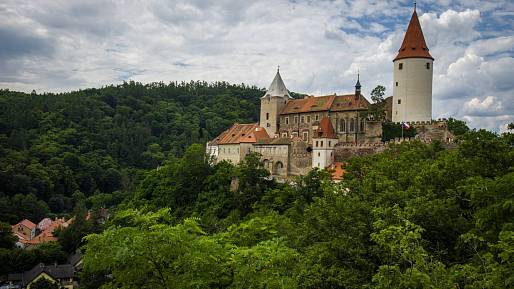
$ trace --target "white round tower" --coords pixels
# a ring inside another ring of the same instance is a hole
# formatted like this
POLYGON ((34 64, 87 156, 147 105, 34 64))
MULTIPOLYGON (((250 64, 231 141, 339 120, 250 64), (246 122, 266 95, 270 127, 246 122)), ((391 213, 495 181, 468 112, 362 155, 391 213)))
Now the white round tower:
POLYGON ((417 15, 415 8, 405 35, 403 42, 397 56, 393 61, 394 65, 394 71, 392 117, 392 122, 406 122, 431 121, 432 117, 432 97, 433 63, 434 59, 430 54, 417 15))

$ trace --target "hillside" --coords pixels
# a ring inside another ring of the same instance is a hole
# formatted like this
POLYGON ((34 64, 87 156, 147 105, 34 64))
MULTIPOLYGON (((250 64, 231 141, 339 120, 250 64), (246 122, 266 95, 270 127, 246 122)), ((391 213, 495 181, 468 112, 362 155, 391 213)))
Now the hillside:
POLYGON ((124 198, 118 191, 131 191, 139 174, 148 169, 156 167, 168 158, 182 155, 186 148, 193 143, 204 143, 218 134, 234 122, 249 122, 258 120, 259 98, 264 92, 256 87, 219 82, 210 84, 205 82, 175 83, 153 83, 144 85, 130 81, 121 85, 56 94, 28 94, 0 89, 0 221, 15 223, 24 218, 38 220, 49 213, 57 214, 70 211, 74 206, 75 201, 95 195, 108 202, 116 202, 124 198))

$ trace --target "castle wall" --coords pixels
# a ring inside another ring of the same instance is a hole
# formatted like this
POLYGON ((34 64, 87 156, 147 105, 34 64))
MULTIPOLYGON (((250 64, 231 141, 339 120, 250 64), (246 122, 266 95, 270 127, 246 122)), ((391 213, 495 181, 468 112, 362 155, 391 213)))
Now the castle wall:
POLYGON ((380 122, 365 120, 363 111, 342 111, 332 112, 324 111, 322 112, 311 112, 285 115, 281 115, 279 121, 280 121, 279 130, 281 137, 298 137, 312 144, 313 133, 317 128, 322 117, 328 116, 338 136, 339 142, 348 143, 357 143, 378 142, 381 140, 382 128, 380 122))
POLYGON ((253 152, 261 154, 261 159, 264 163, 264 167, 269 171, 271 175, 278 176, 287 176, 289 169, 289 154, 290 150, 289 145, 285 144, 255 144, 253 147, 253 152))
POLYGON ((311 170, 312 166, 312 146, 310 143, 299 141, 293 141, 291 144, 290 165, 289 170, 289 174, 297 176, 300 175, 305 175, 311 170))
POLYGON ((218 146, 218 161, 222 161, 224 160, 234 163, 232 164, 237 164, 240 162, 241 158, 241 154, 240 145, 238 144, 223 144, 218 146))
POLYGON ((372 144, 357 144, 359 145, 351 144, 338 144, 335 148, 335 162, 343 162, 353 157, 358 156, 363 156, 378 153, 383 151, 386 149, 386 145, 382 143, 376 143, 372 144))

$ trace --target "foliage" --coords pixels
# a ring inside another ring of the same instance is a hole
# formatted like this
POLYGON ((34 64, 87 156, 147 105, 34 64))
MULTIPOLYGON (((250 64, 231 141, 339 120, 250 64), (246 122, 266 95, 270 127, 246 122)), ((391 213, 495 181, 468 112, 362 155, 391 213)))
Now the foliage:
POLYGON ((0 276, 5 275, 8 273, 28 271, 36 265, 40 263, 48 264, 61 263, 65 262, 67 255, 59 244, 55 242, 50 242, 48 243, 39 245, 32 249, 28 250, 17 248, 5 249, 0 247, 0 276))
POLYGON ((456 136, 462 135, 466 133, 470 130, 465 121, 459 120, 453 118, 449 118, 447 122, 448 130, 456 136))
POLYGON ((24 218, 37 222, 50 212, 58 214, 71 212, 77 203, 73 195, 81 191, 86 199, 91 198, 87 205, 102 203, 113 206, 120 202, 119 191, 132 192, 144 171, 158 167, 171 158, 182 155, 192 143, 204 143, 219 134, 234 122, 250 122, 258 119, 259 97, 264 93, 261 89, 244 85, 233 85, 223 82, 210 83, 202 82, 180 82, 143 84, 130 81, 119 85, 64 93, 29 94, 0 89, 0 175, 0 221, 15 223, 24 218))
POLYGON ((415 137, 416 133, 416 129, 412 126, 410 128, 406 129, 407 128, 402 128, 402 125, 398 123, 387 122, 383 122, 382 125, 382 141, 386 141, 393 140, 396 138, 400 138, 404 137, 408 138, 411 137, 415 137))
POLYGON ((373 89, 371 93, 371 98, 373 102, 369 107, 368 112, 367 112, 369 117, 373 120, 378 121, 384 121, 386 116, 386 102, 384 98, 386 88, 381 85, 379 85, 373 89))
POLYGON ((0 248, 4 248, 9 249, 14 247, 16 240, 17 242, 16 237, 12 234, 12 230, 10 225, 8 223, 0 222, 0 248))
MULTIPOLYGON (((344 180, 338 184, 331 183, 328 172, 316 170, 289 183, 276 183, 268 179, 257 155, 251 155, 237 167, 223 161, 207 170, 206 182, 197 187, 200 191, 187 207, 186 214, 177 215, 175 210, 163 209, 149 197, 144 203, 134 198, 135 208, 119 212, 104 233, 87 237, 85 261, 88 266, 83 277, 86 284, 93 283, 92 279, 112 273, 113 279, 100 279, 106 288, 128 288, 141 286, 150 279, 154 287, 302 288, 511 288, 513 283, 514 207, 513 203, 514 171, 514 152, 511 134, 498 135, 484 131, 470 131, 460 136, 457 149, 445 149, 438 143, 427 145, 420 142, 411 142, 391 146, 383 153, 353 158, 347 162, 344 180), (151 259, 159 263, 144 266, 151 259), (238 179, 238 186, 234 186, 234 179, 238 179)), ((140 187, 150 197, 160 186, 140 187)))

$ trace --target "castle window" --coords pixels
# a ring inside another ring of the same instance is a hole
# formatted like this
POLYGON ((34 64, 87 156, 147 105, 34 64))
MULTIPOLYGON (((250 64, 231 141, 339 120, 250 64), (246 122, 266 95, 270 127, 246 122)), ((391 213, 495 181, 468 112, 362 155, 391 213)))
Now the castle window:
POLYGON ((340 124, 339 128, 340 132, 346 132, 346 121, 343 119, 340 120, 340 124))
POLYGON ((315 120, 318 121, 319 119, 319 115, 316 114, 315 116, 315 120))
POLYGON ((269 113, 266 113, 266 120, 269 120, 269 113))
POLYGON ((403 68, 403 63, 399 63, 399 70, 402 70, 403 68))
POLYGON ((323 141, 320 141, 320 146, 323 147, 323 141))
POLYGON ((269 123, 267 123, 267 127, 271 127, 271 124, 269 123))
POLYGON ((398 87, 399 83, 397 81, 395 85, 398 87))
POLYGON ((293 132, 292 135, 294 137, 298 137, 298 133, 297 132, 293 132))
POLYGON ((350 121, 350 132, 354 132, 355 128, 355 120, 352 118, 350 121))
POLYGON ((430 70, 430 63, 426 63, 426 69, 429 70, 430 70))
POLYGON ((304 123, 305 121, 305 120, 304 116, 301 116, 301 123, 304 123))
POLYGON ((320 157, 320 152, 318 152, 318 157, 320 157))
POLYGON ((331 142, 330 140, 328 145, 329 145, 330 148, 331 146, 331 142))
POLYGON ((285 119, 285 123, 288 124, 289 124, 289 117, 286 117, 285 119))
POLYGON ((316 142, 316 146, 317 148, 319 144, 317 140, 316 142))
POLYGON ((307 123, 310 123, 311 121, 311 117, 309 116, 307 116, 307 123))
POLYGON ((365 124, 364 119, 361 119, 360 124, 360 132, 364 132, 365 130, 365 124))
POLYGON ((298 122, 298 116, 295 116, 294 119, 294 123, 297 124, 298 122))
POLYGON ((308 140, 308 132, 303 132, 303 140, 306 141, 308 140))
POLYGON ((399 98, 397 102, 399 104, 401 104, 401 100, 399 98))
POLYGON ((287 132, 283 132, 285 133, 282 133, 282 137, 285 138, 289 137, 288 136, 287 132))

